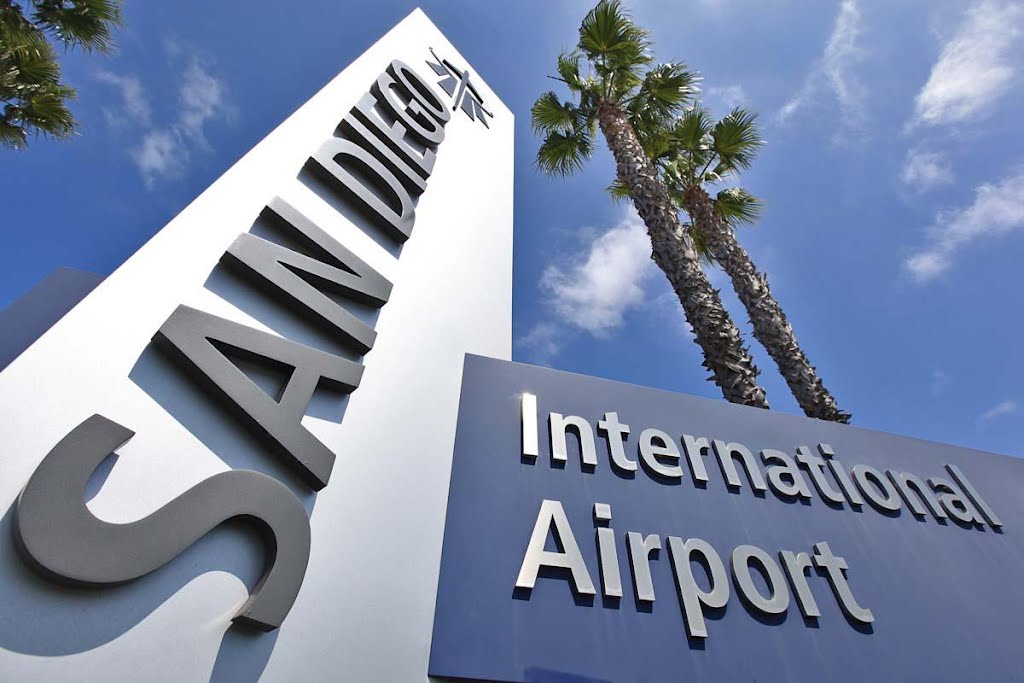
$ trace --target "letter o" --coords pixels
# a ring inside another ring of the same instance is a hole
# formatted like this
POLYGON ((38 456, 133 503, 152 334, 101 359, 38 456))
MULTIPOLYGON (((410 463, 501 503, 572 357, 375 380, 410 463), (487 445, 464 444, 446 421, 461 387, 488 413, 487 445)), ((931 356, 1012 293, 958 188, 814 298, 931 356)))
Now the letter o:
POLYGON ((731 558, 733 576, 742 596, 753 606, 759 610, 768 614, 782 614, 788 609, 790 598, 789 589, 782 571, 772 557, 765 551, 753 545, 740 545, 734 549, 731 558), (756 560, 764 570, 771 593, 770 597, 762 596, 753 581, 750 571, 751 560, 756 560))
POLYGON ((901 508, 901 499, 889 479, 876 469, 863 465, 857 465, 851 469, 851 473, 858 487, 871 504, 880 510, 894 512, 901 508))
POLYGON ((409 95, 416 100, 443 126, 450 120, 451 113, 429 84, 424 81, 410 66, 399 60, 393 60, 387 69, 391 74, 407 90, 409 95))

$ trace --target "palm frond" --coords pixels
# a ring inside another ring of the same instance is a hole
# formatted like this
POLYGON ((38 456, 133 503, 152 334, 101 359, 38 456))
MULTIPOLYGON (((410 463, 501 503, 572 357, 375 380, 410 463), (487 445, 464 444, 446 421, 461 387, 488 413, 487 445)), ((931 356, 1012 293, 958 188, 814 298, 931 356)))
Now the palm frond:
POLYGON ((558 132, 563 133, 571 133, 576 126, 578 118, 578 108, 572 104, 561 100, 554 91, 549 91, 538 98, 531 109, 531 125, 535 132, 546 134, 558 132))
POLYGON ((616 178, 606 189, 614 201, 619 202, 629 201, 632 195, 628 186, 620 178, 616 178))
POLYGON ((25 130, 15 122, 9 121, 5 115, 0 116, 0 148, 12 150, 17 149, 24 149, 27 145, 27 135, 25 130))
POLYGON ((120 0, 35 0, 34 22, 45 28, 59 40, 69 46, 80 47, 88 51, 110 52, 114 46, 112 31, 121 24, 120 0))
POLYGON ((577 53, 568 53, 562 52, 557 59, 557 71, 559 75, 559 79, 567 85, 572 91, 579 91, 585 88, 585 81, 580 72, 581 56, 577 53))
POLYGON ((760 138, 756 122, 757 114, 738 107, 716 123, 712 131, 713 148, 720 158, 721 166, 715 170, 722 175, 731 172, 746 169, 751 165, 759 148, 765 143, 760 138))
POLYGON ((715 199, 715 210, 729 225, 748 224, 754 224, 759 218, 763 209, 763 202, 742 188, 736 187, 722 190, 718 193, 715 199))
POLYGON ((671 136, 674 143, 680 148, 690 153, 699 152, 707 149, 709 145, 713 124, 709 113, 702 103, 697 103, 686 110, 677 118, 671 130, 671 136))
POLYGON ((637 68, 651 61, 649 33, 635 24, 618 0, 601 0, 584 18, 579 31, 579 49, 594 65, 595 70, 607 81, 621 80, 622 76, 636 75, 637 68))
POLYGON ((635 94, 631 97, 627 106, 631 114, 641 116, 646 120, 657 122, 664 125, 685 106, 698 91, 699 75, 678 63, 665 63, 653 67, 646 73, 635 94))
POLYGON ((551 132, 546 136, 537 152, 536 163, 539 169, 548 174, 566 176, 580 170, 593 153, 593 138, 588 128, 579 128, 569 132, 551 132))

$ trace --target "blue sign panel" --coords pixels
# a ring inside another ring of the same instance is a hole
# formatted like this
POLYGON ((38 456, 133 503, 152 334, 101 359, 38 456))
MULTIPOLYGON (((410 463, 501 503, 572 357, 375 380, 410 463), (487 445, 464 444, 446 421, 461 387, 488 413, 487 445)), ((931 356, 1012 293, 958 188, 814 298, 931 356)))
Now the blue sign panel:
POLYGON ((653 681, 937 681, 1024 680, 1024 658, 1019 641, 1024 629, 1024 460, 503 361, 466 357, 429 670, 432 676, 462 680, 561 683, 653 681))

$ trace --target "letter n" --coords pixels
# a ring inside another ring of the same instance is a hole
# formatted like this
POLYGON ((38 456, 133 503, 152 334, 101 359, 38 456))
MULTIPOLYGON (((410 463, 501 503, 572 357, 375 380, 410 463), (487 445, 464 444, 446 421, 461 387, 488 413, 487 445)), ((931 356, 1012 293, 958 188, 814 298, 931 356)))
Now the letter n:
POLYGON ((391 283, 285 201, 276 197, 268 206, 265 213, 276 222, 299 236, 320 258, 313 258, 248 233, 241 234, 223 255, 222 261, 237 267, 276 297, 285 299, 288 304, 299 304, 300 310, 316 321, 334 328, 360 353, 366 353, 373 345, 376 332, 324 293, 330 291, 377 308, 386 303, 391 292, 391 283))
POLYGON ((259 435, 270 440, 282 454, 291 459, 312 488, 319 490, 328 484, 335 457, 329 449, 301 425, 301 419, 317 385, 322 382, 348 393, 358 386, 364 368, 358 363, 185 306, 179 306, 156 333, 153 340, 171 354, 201 384, 222 401, 259 435), (282 364, 291 369, 291 375, 279 399, 269 396, 225 355, 223 349, 239 357, 282 364))

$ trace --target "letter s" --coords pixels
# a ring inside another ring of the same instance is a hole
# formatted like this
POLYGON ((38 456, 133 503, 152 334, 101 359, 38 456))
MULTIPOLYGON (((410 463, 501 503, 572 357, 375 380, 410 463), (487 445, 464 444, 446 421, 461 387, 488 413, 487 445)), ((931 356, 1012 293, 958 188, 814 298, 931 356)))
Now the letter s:
POLYGON ((233 620, 264 631, 279 627, 293 604, 305 575, 310 549, 309 520, 301 503, 287 487, 264 474, 241 470, 227 471, 208 478, 145 518, 127 524, 103 522, 90 513, 84 501, 85 487, 92 473, 107 456, 130 439, 134 432, 100 415, 93 415, 70 432, 49 452, 30 479, 19 499, 16 522, 16 537, 22 550, 35 564, 58 579, 78 584, 111 584, 134 580, 165 565, 223 521, 238 517, 254 523, 262 533, 268 556, 267 568, 252 593, 233 620))

